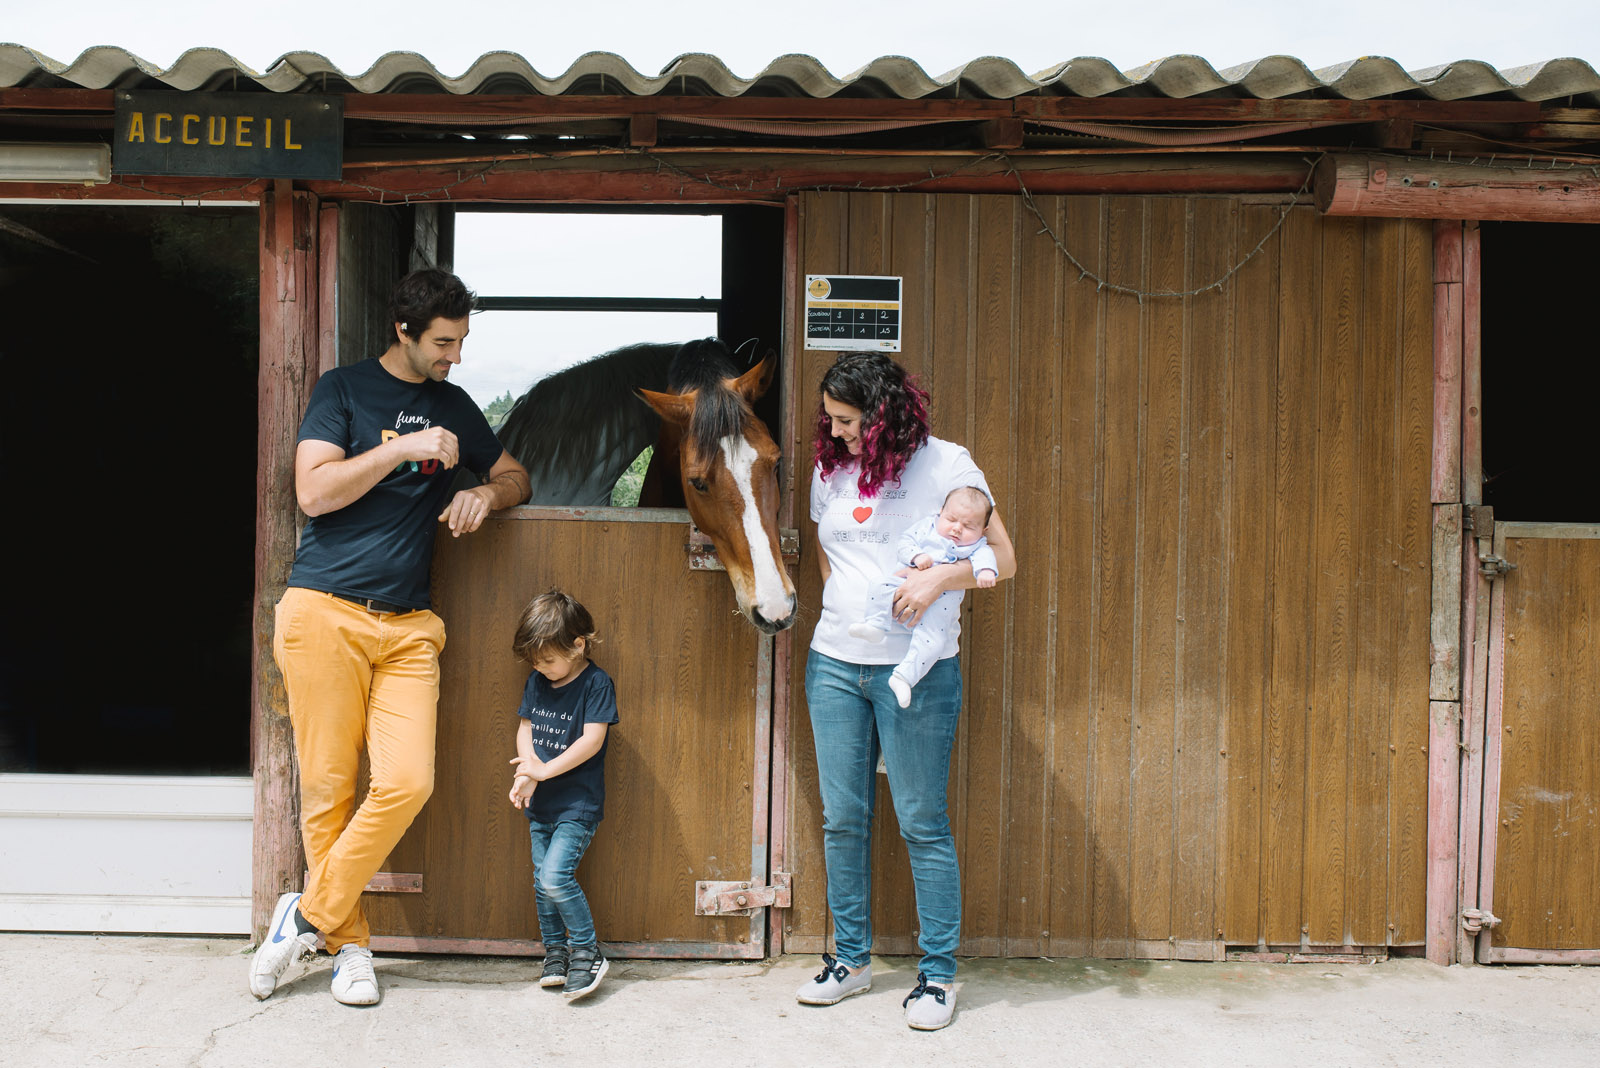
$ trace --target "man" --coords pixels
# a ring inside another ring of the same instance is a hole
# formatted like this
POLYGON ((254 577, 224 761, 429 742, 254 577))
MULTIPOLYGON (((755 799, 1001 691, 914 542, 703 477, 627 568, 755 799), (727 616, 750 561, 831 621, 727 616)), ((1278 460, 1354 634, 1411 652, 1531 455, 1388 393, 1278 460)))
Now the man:
POLYGON ((442 521, 455 537, 477 530, 489 513, 529 499, 527 471, 501 447, 473 400, 445 378, 460 358, 474 296, 454 274, 427 268, 402 278, 390 302, 395 338, 382 356, 324 373, 315 388, 298 435, 294 482, 299 505, 309 517, 283 597, 276 609, 274 655, 284 677, 300 773, 302 831, 309 875, 304 893, 282 894, 251 967, 250 986, 257 999, 269 997, 290 961, 314 955, 318 930, 334 958, 332 995, 343 1004, 364 1005, 380 1000, 359 895, 425 803, 433 787, 435 730, 443 623, 429 608, 429 567, 435 531, 442 521), (486 478, 445 503, 458 463, 486 478), (370 760, 370 788, 356 808, 356 779, 363 750, 370 760))

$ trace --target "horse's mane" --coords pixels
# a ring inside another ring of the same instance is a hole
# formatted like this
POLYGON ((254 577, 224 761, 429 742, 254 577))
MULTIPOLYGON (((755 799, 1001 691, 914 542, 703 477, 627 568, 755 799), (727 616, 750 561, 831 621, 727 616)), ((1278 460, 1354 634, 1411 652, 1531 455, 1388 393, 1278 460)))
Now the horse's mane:
POLYGON ((693 390, 698 393, 688 436, 701 456, 715 455, 723 438, 741 433, 744 421, 752 412, 744 398, 725 385, 725 379, 737 377, 739 373, 727 345, 716 337, 683 343, 675 353, 667 370, 667 387, 669 392, 682 393, 693 390))
POLYGON ((555 489, 592 476, 602 482, 610 470, 604 493, 624 468, 659 435, 659 417, 633 393, 637 387, 660 391, 668 389, 668 363, 680 346, 673 343, 640 343, 609 351, 540 380, 515 402, 495 431, 505 449, 528 469, 534 486, 533 503, 604 503, 597 500, 572 500, 567 489, 555 489))

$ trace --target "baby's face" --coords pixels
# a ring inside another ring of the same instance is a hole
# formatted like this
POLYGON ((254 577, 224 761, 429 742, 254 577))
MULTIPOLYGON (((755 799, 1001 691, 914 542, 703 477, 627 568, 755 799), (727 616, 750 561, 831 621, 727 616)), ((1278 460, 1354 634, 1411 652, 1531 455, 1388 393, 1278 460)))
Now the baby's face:
POLYGON ((969 505, 951 501, 946 501, 935 523, 935 530, 940 536, 948 539, 958 545, 970 545, 983 535, 984 521, 982 511, 969 505))

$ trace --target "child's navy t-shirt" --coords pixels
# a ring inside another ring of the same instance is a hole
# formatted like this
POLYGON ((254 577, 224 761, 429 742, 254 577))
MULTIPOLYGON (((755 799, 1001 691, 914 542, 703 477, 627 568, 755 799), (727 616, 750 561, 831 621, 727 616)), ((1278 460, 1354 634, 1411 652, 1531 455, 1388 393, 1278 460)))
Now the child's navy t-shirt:
MULTIPOLYGON (((581 737, 586 723, 614 724, 618 721, 614 685, 608 674, 590 661, 578 677, 560 687, 553 687, 537 670, 529 674, 518 716, 531 722, 534 753, 546 762, 562 753, 581 737)), ((609 741, 609 732, 598 753, 563 774, 538 783, 526 811, 529 819, 545 824, 571 819, 598 821, 604 816, 604 761, 609 741)))

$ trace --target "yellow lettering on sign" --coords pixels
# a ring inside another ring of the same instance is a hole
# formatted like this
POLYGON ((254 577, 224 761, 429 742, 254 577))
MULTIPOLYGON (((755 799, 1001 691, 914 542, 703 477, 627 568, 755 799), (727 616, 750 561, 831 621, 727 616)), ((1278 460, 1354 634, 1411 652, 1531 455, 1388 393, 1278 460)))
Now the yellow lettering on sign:
POLYGON ((181 125, 181 139, 184 144, 194 145, 199 143, 199 137, 191 136, 189 128, 191 123, 199 123, 200 117, 194 114, 186 114, 182 116, 181 125))
POLYGON ((170 134, 163 134, 163 120, 170 122, 172 118, 171 114, 163 113, 158 113, 154 116, 153 131, 153 138, 155 142, 164 144, 170 143, 172 139, 170 134))
POLYGON ((130 143, 136 141, 141 143, 145 142, 144 118, 142 112, 135 111, 131 113, 129 130, 127 139, 130 143))
POLYGON ((264 120, 265 124, 265 147, 269 149, 272 147, 272 119, 269 117, 264 120))
POLYGON ((301 149, 301 145, 292 141, 292 128, 290 119, 285 118, 284 123, 284 148, 288 150, 297 150, 301 149))
POLYGON ((254 116, 236 116, 235 121, 235 136, 234 143, 236 147, 253 147, 253 143, 247 138, 251 132, 251 124, 254 120, 254 116))
POLYGON ((227 138, 227 120, 225 116, 207 116, 207 140, 210 145, 217 146, 225 145, 227 138))

